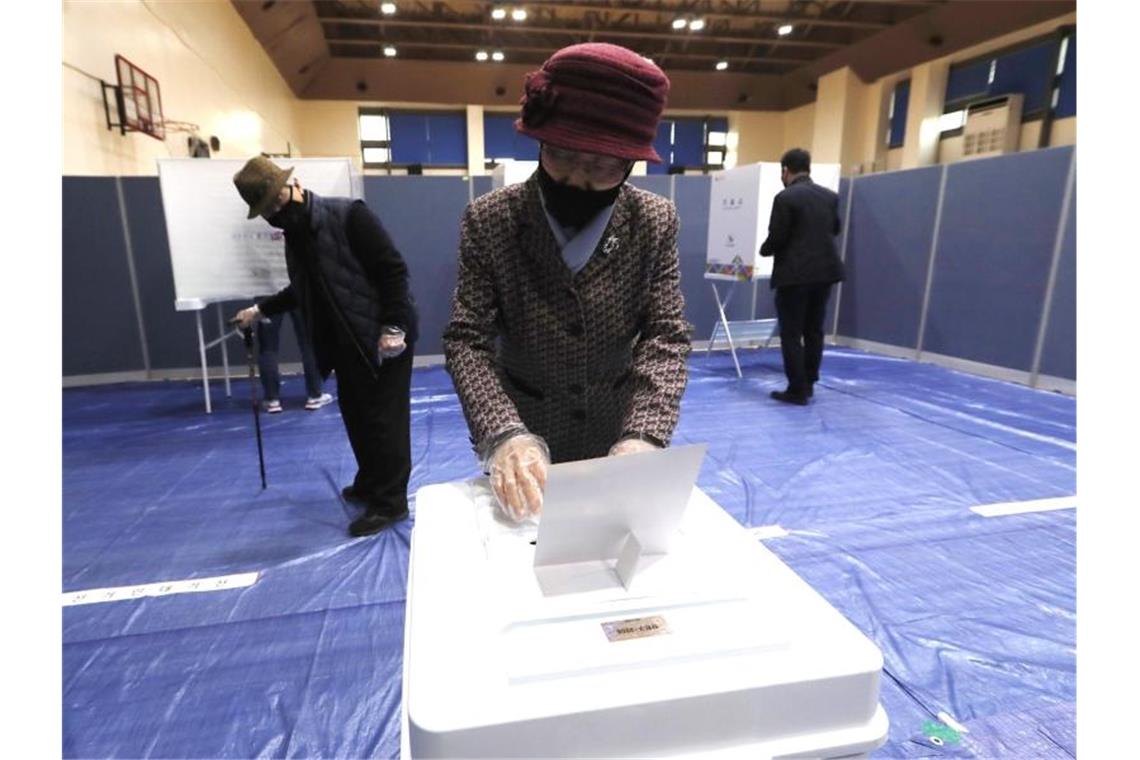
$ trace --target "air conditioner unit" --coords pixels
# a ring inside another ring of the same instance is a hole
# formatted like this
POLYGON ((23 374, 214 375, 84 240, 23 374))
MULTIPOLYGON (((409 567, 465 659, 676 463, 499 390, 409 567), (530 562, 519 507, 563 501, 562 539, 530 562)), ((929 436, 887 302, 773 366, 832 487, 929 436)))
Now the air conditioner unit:
POLYGON ((963 135, 963 158, 974 158, 1000 155, 1017 151, 1019 146, 1023 98, 1022 94, 1010 94, 975 102, 967 107, 963 135))
POLYGON ((856 176, 870 174, 880 172, 886 170, 887 164, 885 156, 873 160, 854 165, 851 173, 856 176))

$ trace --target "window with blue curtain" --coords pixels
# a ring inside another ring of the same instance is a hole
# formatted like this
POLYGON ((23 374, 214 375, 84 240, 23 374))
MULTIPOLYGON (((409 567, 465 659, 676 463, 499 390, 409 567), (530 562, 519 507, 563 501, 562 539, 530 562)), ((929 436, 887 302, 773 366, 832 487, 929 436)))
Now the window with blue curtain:
POLYGON ((986 96, 988 92, 988 78, 992 59, 985 59, 959 66, 952 66, 949 71, 945 96, 946 111, 958 110, 958 106, 971 99, 986 96))
POLYGON ((1077 102, 1076 97, 1077 75, 1076 67, 1077 63, 1076 54, 1077 35, 1074 30, 1068 37, 1068 42, 1064 58, 1064 63, 1060 77, 1058 101, 1054 113, 1055 118, 1066 118, 1076 115, 1077 102))
POLYGON ((674 124, 672 152, 673 156, 672 165, 688 167, 700 167, 704 165, 705 139, 705 127, 703 119, 677 119, 674 124))
POLYGON ((391 160, 394 165, 453 166, 465 167, 467 163, 467 140, 466 115, 462 112, 402 112, 394 111, 389 113, 391 160))
POLYGON ((893 149, 904 146, 907 113, 909 98, 910 80, 908 79, 896 84, 893 91, 888 139, 888 148, 893 149))
POLYGON ((724 162, 725 146, 710 145, 709 135, 713 133, 728 133, 728 121, 726 117, 675 117, 660 120, 653 146, 662 160, 661 164, 648 163, 647 170, 648 174, 667 174, 671 167, 684 168, 718 168, 724 162), (710 153, 719 156, 719 160, 710 160, 710 153))
POLYGON ((998 54, 950 67, 944 101, 946 113, 961 110, 972 102, 986 97, 1010 94, 1023 94, 1023 118, 1038 116, 1048 107, 1051 96, 1050 85, 1054 77, 1053 65, 1059 39, 1055 35, 998 54))
POLYGON ((1042 111, 1048 104, 1051 94, 1050 86, 1053 76, 1054 56, 1058 41, 1054 37, 1044 42, 1020 49, 1001 56, 997 58, 993 81, 988 88, 991 95, 1003 95, 1013 93, 1023 94, 1023 115, 1030 115, 1042 111))
POLYGON ((672 148, 673 120, 664 119, 659 122, 653 146, 661 159, 661 164, 656 164, 651 162, 647 163, 647 174, 666 174, 672 162, 672 148))
POLYGON ((505 114, 485 113, 483 122, 484 128, 484 153, 487 160, 497 159, 538 160, 539 145, 537 141, 515 131, 514 123, 518 114, 505 114))

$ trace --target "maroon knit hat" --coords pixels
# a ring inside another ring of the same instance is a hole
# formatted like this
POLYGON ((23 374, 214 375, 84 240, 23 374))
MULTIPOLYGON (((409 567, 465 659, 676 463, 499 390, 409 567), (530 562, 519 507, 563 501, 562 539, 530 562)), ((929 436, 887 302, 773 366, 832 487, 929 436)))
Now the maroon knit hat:
POLYGON ((557 147, 635 160, 662 161, 653 147, 658 121, 665 105, 670 83, 660 68, 646 58, 620 46, 604 43, 582 43, 563 48, 550 57, 541 68, 526 75, 521 117, 515 123, 516 131, 557 147))

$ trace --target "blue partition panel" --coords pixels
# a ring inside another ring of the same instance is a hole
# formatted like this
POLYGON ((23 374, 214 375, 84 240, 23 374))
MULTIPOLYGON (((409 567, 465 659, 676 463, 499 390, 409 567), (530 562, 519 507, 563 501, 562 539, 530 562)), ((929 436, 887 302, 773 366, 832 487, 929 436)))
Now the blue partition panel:
POLYGON ((839 335, 910 348, 916 347, 942 168, 928 167, 915 170, 874 175, 854 180, 845 262, 847 279, 843 286, 838 326, 839 335))
MULTIPOLYGON (((847 213, 848 209, 847 205, 848 197, 852 187, 852 182, 850 178, 841 178, 838 187, 838 215, 841 229, 839 235, 835 237, 836 252, 842 257, 846 255, 843 249, 844 235, 848 224, 847 213)), ((843 283, 837 283, 833 288, 828 302, 824 324, 824 335, 830 335, 837 324, 835 311, 843 283)))
POLYGON ((1028 372, 1031 367, 1072 147, 1062 147, 952 164, 949 168, 923 350, 1028 372))
POLYGON ((411 285, 419 313, 420 338, 416 348, 417 355, 443 354, 442 335, 450 315, 450 304, 455 285, 460 222, 469 198, 468 180, 458 177, 365 176, 365 200, 379 218, 408 265, 411 285))
POLYGON ((132 293, 121 213, 115 178, 64 176, 62 180, 62 369, 63 376, 137 370, 145 369, 132 293))
POLYGON ((490 176, 476 176, 471 178, 472 186, 472 197, 477 198, 489 192, 493 189, 493 178, 490 176))
POLYGON ((175 295, 171 261, 160 187, 158 177, 125 177, 121 180, 126 208, 150 363, 152 368, 182 368, 193 367, 199 364, 195 323, 192 314, 179 313, 174 310, 175 295))
POLYGON ((1075 185, 1063 233, 1061 253, 1039 370, 1041 374, 1076 380, 1076 349, 1077 343, 1076 324, 1076 191, 1075 185))
POLYGON ((647 175, 645 176, 631 176, 628 180, 629 184, 643 190, 655 193, 671 200, 671 183, 672 177, 659 175, 647 175))

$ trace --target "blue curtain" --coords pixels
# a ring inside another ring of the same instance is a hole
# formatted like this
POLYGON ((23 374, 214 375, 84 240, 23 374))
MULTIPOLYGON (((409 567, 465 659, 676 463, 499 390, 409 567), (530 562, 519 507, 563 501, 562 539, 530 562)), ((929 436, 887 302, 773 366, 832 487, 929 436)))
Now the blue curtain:
POLYGON ((390 112, 389 116, 390 138, 393 164, 421 164, 427 166, 467 166, 467 145, 466 115, 462 113, 441 113, 435 114, 403 112, 390 112))
POLYGON ((894 91, 894 107, 890 122, 890 134, 888 148, 900 148, 904 143, 908 104, 909 98, 910 80, 905 80, 896 85, 894 91))
POLYGON ((538 142, 517 132, 513 126, 517 116, 513 114, 488 114, 484 113, 484 152, 487 159, 500 158, 509 158, 519 160, 538 160, 538 142))

